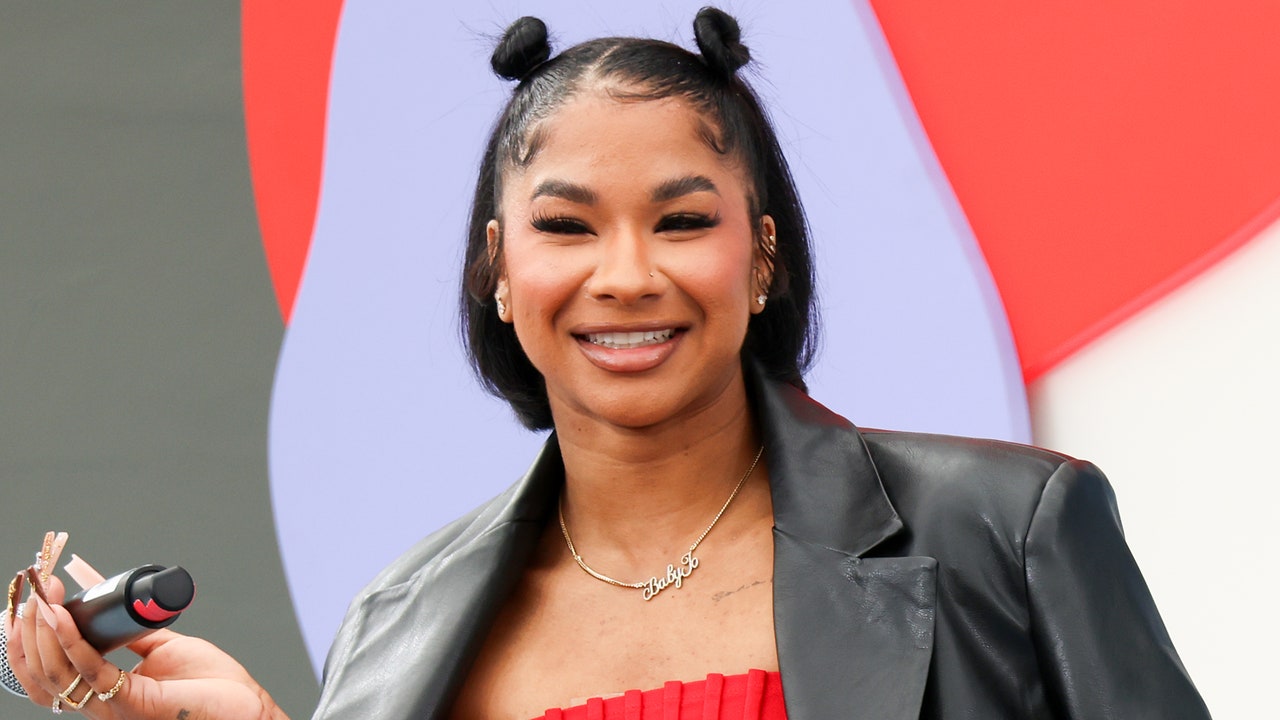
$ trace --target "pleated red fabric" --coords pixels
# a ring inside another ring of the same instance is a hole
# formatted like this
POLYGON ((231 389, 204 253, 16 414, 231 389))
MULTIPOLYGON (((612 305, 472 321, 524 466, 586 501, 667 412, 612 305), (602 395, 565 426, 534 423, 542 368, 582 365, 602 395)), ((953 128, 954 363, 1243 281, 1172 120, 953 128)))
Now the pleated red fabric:
POLYGON ((705 680, 689 682, 669 681, 663 687, 646 691, 634 690, 608 698, 592 698, 584 704, 562 709, 551 709, 535 720, 785 720, 786 716, 780 673, 755 669, 743 674, 728 676, 716 673, 709 674, 705 680))

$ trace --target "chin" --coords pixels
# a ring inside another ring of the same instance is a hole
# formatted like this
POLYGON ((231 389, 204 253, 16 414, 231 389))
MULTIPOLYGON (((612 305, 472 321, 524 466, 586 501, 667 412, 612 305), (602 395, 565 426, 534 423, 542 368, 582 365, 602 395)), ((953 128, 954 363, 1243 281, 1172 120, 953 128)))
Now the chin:
POLYGON ((598 407, 588 413, 612 426, 634 430, 643 430, 655 427, 680 415, 680 411, 654 403, 642 403, 638 404, 613 402, 606 407, 598 407))
POLYGON ((697 398, 690 390, 677 390, 667 387, 660 394, 651 392, 637 393, 622 392, 611 394, 606 398, 598 398, 599 402, 589 404, 583 409, 586 414, 610 425, 631 430, 646 430, 670 423, 694 418, 712 403, 706 398, 697 398))

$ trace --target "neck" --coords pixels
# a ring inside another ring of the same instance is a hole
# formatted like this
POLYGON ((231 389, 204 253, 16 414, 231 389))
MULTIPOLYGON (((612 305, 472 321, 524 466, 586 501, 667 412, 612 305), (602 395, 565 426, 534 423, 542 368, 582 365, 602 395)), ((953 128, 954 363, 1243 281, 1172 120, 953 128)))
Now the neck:
MULTIPOLYGON (((726 398, 681 422, 641 429, 621 428, 601 423, 557 422, 557 434, 567 475, 562 502, 563 515, 577 549, 585 558, 619 572, 638 576, 652 574, 655 561, 672 562, 706 529, 750 467, 761 445, 749 410, 743 384, 740 380, 726 398)), ((731 536, 732 527, 755 520, 769 511, 767 474, 762 459, 715 530, 731 536)))

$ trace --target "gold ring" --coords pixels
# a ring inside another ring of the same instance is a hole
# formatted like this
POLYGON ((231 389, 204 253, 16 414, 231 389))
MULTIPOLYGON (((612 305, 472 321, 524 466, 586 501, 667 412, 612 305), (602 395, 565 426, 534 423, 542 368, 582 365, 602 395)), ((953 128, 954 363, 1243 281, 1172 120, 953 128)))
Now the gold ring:
POLYGON ((58 695, 64 699, 77 688, 82 679, 82 677, 78 674, 71 684, 63 691, 58 695))
POLYGON ((97 697, 101 702, 106 702, 115 697, 117 693, 121 690, 125 682, 127 673, 124 669, 119 669, 119 676, 114 686, 106 692, 102 693, 98 693, 97 697))
POLYGON ((75 710, 79 710, 92 699, 94 692, 91 687, 82 699, 78 701, 72 699, 70 695, 79 685, 83 679, 78 675, 68 688, 59 694, 59 699, 67 703, 68 706, 75 710))

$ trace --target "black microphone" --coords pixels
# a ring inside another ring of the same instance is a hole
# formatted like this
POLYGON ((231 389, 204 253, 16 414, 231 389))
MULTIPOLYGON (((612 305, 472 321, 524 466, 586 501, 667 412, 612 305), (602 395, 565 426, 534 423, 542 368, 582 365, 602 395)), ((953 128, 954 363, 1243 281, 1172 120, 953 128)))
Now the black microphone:
POLYGON ((195 596, 195 585, 188 571, 178 566, 167 568, 157 565, 145 565, 117 575, 78 593, 64 603, 84 639, 99 652, 106 653, 123 646, 153 631, 173 624, 181 613, 189 607, 195 596))
MULTIPOLYGON (((84 639, 97 650, 104 654, 128 644, 156 630, 172 625, 194 600, 195 585, 187 570, 177 566, 168 568, 158 565, 144 565, 107 579, 74 595, 64 603, 84 639)), ((8 664, 7 653, 0 652, 0 684, 15 694, 26 696, 8 664)), ((0 650, 8 640, 0 624, 0 650)))

